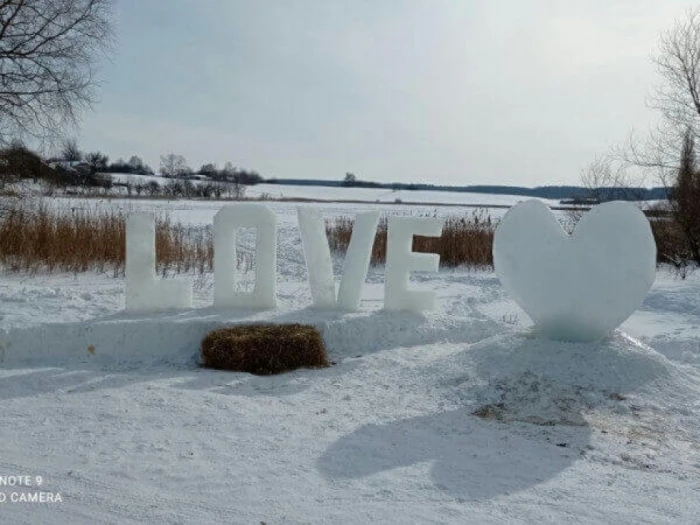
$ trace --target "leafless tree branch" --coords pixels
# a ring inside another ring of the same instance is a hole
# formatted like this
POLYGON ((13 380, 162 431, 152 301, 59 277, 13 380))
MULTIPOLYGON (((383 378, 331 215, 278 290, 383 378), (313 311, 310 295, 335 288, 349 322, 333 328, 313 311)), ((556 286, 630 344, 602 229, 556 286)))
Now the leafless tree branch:
POLYGON ((65 130, 77 124, 80 113, 95 101, 95 71, 99 56, 110 49, 113 39, 111 16, 112 0, 5 0, 0 3, 0 141, 5 141, 14 136, 29 136, 42 141, 52 141, 65 134, 65 130))

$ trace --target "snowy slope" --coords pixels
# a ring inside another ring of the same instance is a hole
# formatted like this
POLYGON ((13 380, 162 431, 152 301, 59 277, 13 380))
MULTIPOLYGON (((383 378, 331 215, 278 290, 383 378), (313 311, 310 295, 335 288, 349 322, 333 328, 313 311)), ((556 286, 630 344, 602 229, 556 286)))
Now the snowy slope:
POLYGON ((155 175, 146 175, 123 173, 108 173, 114 183, 120 183, 124 184, 129 183, 136 185, 137 184, 148 184, 149 182, 156 181, 159 185, 163 185, 171 180, 155 175))
MULTIPOLYGON (((700 513, 700 274, 681 282, 662 269, 644 304, 612 339, 598 344, 545 343, 528 334, 529 320, 505 294, 494 274, 456 270, 416 276, 415 281, 438 291, 438 309, 423 315, 382 311, 383 268, 371 268, 361 311, 355 314, 320 313, 311 309, 302 250, 291 207, 282 207, 278 267, 279 309, 269 312, 212 309, 212 275, 180 277, 194 282, 196 311, 145 316, 124 315, 124 280, 103 275, 3 275, 0 281, 0 397, 3 401, 0 475, 43 476, 42 490, 61 493, 62 503, 0 503, 0 523, 533 523, 694 523, 700 513), (224 323, 264 320, 312 322, 322 329, 334 366, 325 370, 303 370, 272 378, 199 369, 196 362, 197 342, 206 330, 224 323)), ((209 222, 209 207, 193 207, 191 223, 209 222)))

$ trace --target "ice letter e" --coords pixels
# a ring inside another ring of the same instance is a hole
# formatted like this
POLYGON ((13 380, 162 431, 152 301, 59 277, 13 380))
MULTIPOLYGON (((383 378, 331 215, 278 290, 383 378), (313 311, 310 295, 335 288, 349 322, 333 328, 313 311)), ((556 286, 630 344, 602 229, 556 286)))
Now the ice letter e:
POLYGON ((214 274, 215 280, 214 305, 218 307, 244 307, 265 309, 276 307, 276 215, 264 204, 240 203, 223 207, 214 217, 214 274), (253 292, 236 292, 237 270, 236 238, 238 228, 256 228, 255 279, 253 292))
POLYGON ((628 202, 610 202, 596 206, 584 214, 571 237, 566 233, 546 205, 540 201, 530 200, 521 203, 509 210, 496 229, 493 251, 495 270, 506 290, 534 322, 538 331, 545 337, 573 341, 595 341, 603 338, 628 318, 641 304, 655 278, 656 248, 649 221, 637 207, 628 202))
POLYGON ((148 312, 178 308, 191 308, 192 298, 192 291, 189 283, 177 280, 168 280, 156 279, 155 228, 155 219, 152 213, 144 212, 138 212, 128 215, 126 226, 126 310, 136 312, 148 312))
POLYGON ((417 312, 434 309, 435 292, 429 291, 413 291, 408 289, 410 271, 434 272, 438 270, 440 256, 437 254, 412 252, 412 241, 414 235, 428 236, 440 236, 442 232, 442 220, 438 218, 406 217, 389 217, 385 278, 384 304, 386 309, 393 310, 407 310, 417 312))
POLYGON ((313 301, 315 308, 331 308, 335 307, 348 311, 356 311, 359 306, 363 286, 369 265, 379 217, 379 211, 362 213, 357 215, 343 267, 343 273, 337 299, 330 251, 323 220, 318 210, 306 207, 298 209, 299 226, 306 259, 309 281, 313 301))

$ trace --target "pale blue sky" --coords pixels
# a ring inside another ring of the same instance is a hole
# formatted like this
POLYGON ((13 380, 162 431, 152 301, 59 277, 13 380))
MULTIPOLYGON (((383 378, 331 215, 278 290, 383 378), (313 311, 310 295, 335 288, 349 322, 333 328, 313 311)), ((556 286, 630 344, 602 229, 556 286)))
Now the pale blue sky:
POLYGON ((374 0, 116 0, 117 38, 114 57, 101 68, 100 102, 84 118, 78 139, 85 150, 101 149, 113 159, 138 154, 157 170, 160 154, 173 152, 184 155, 193 169, 205 162, 224 162, 259 171, 264 177, 341 179, 348 170, 366 180, 428 182, 443 184, 501 184, 534 185, 578 183, 580 170, 611 144, 624 141, 631 128, 645 130, 655 118, 644 102, 657 79, 650 59, 660 32, 695 3, 683 0, 374 0))

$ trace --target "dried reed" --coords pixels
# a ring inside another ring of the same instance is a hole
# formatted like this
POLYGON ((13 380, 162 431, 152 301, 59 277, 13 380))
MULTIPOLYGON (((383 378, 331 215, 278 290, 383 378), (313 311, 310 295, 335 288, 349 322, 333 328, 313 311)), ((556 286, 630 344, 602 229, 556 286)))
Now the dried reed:
MULTIPOLYGON (((125 233, 126 215, 123 211, 79 208, 53 209, 44 204, 20 203, 5 203, 0 212, 0 265, 9 271, 20 272, 56 271, 83 272, 90 270, 113 271, 115 275, 123 275, 125 258, 125 233)), ((195 271, 202 273, 213 268, 213 239, 209 228, 186 227, 171 222, 169 217, 156 219, 156 247, 157 269, 161 274, 195 271)))
MULTIPOLYGON (((469 217, 447 216, 445 220, 441 237, 429 237, 415 236, 413 242, 413 250, 417 252, 439 253, 441 266, 448 267, 466 266, 476 268, 483 268, 492 267, 492 250, 494 227, 490 217, 476 211, 469 217)), ((340 253, 344 253, 349 245, 353 227, 353 220, 343 217, 326 222, 326 230, 331 250, 340 253)), ((371 261, 372 265, 383 264, 386 259, 386 246, 388 222, 384 217, 380 222, 374 242, 371 261)))

